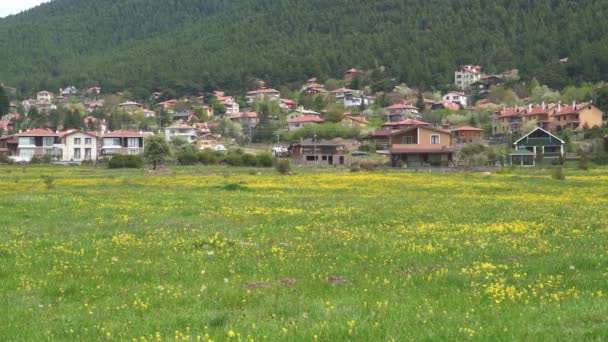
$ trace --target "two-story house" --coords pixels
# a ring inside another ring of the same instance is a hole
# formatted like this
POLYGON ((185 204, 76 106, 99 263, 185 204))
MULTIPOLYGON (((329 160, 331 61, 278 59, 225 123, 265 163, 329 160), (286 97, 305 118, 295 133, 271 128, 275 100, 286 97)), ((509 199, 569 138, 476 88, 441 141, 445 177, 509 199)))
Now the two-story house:
POLYGON ((18 142, 14 136, 15 135, 7 135, 3 136, 0 136, 0 155, 8 156, 12 156, 17 155, 17 150, 18 142))
POLYGON ((461 65, 455 72, 455 84, 458 89, 464 90, 470 87, 474 83, 481 79, 482 75, 482 71, 483 67, 478 65, 461 65))
POLYGON ((48 102, 52 102, 53 98, 53 93, 45 90, 37 93, 37 100, 40 101, 48 102))
POLYGON ((449 92, 443 96, 443 101, 446 102, 450 102, 461 105, 465 109, 468 105, 468 97, 465 93, 461 92, 457 92, 451 91, 453 92, 449 92))
POLYGON ((339 139, 328 140, 320 139, 302 139, 300 142, 289 147, 289 153, 295 164, 300 165, 330 166, 335 165, 346 165, 349 163, 348 156, 348 149, 343 140, 339 139))
POLYGON ((456 143, 465 144, 470 143, 474 143, 478 144, 483 142, 484 136, 484 129, 468 126, 463 126, 451 130, 453 136, 456 143))
POLYGON ((143 153, 144 149, 144 136, 142 133, 120 130, 118 131, 110 132, 102 136, 102 145, 100 151, 100 157, 107 157, 116 154, 122 154, 139 155, 143 153))
POLYGON ((414 119, 407 119, 397 122, 387 122, 382 125, 382 129, 385 130, 398 130, 405 129, 416 126, 430 126, 430 123, 429 123, 414 119))
POLYGON ((98 154, 98 135, 94 132, 88 132, 77 130, 69 130, 71 131, 60 132, 55 147, 55 152, 54 159, 62 161, 74 161, 97 160, 98 154))
POLYGON ((249 105, 253 105, 257 101, 261 101, 265 99, 276 101, 280 101, 280 92, 274 89, 267 88, 269 89, 263 88, 265 89, 260 89, 252 91, 246 93, 246 100, 249 105))
POLYGON ((55 144, 59 134, 49 130, 41 129, 34 129, 14 135, 18 142, 17 151, 17 159, 23 161, 28 161, 35 157, 49 156, 52 158, 56 153, 55 148, 55 144))
POLYGON ((513 143, 515 149, 516 150, 509 154, 511 163, 512 165, 527 166, 535 166, 537 158, 541 158, 550 161, 564 156, 564 151, 565 142, 554 135, 545 130, 540 127, 537 127, 513 143))
POLYGON ((176 124, 165 128, 165 138, 170 141, 172 141, 176 138, 181 138, 193 144, 196 140, 198 135, 198 130, 191 126, 183 124, 176 124))
POLYGON ((428 165, 433 166, 441 166, 446 167, 452 165, 454 152, 453 147, 452 134, 449 132, 425 126, 414 126, 409 128, 395 132, 391 137, 390 155, 393 166, 398 166, 400 163, 407 167, 415 167, 428 165))
POLYGON ((312 115, 302 115, 304 116, 300 116, 293 119, 288 120, 288 129, 290 130, 294 130, 302 128, 306 125, 319 124, 324 122, 325 121, 318 116, 312 115))
POLYGON ((583 103, 577 104, 575 102, 570 106, 564 106, 559 103, 557 111, 553 115, 553 131, 558 131, 566 128, 577 129, 581 129, 588 126, 590 128, 595 126, 600 127, 603 125, 603 112, 593 104, 589 103, 583 103))
POLYGON ((346 107, 357 107, 363 105, 367 106, 368 102, 368 98, 361 92, 359 91, 346 88, 338 88, 330 93, 335 97, 335 102, 343 104, 346 107))
POLYGON ((235 97, 225 95, 225 92, 221 91, 214 91, 214 94, 218 102, 225 106, 225 114, 229 117, 238 114, 240 111, 240 107, 238 103, 234 98, 235 97))
POLYGON ((386 122, 396 122, 404 120, 410 118, 412 119, 421 117, 419 116, 420 109, 417 107, 407 103, 397 103, 385 108, 384 107, 385 114, 386 112, 385 119, 386 122))
POLYGON ((143 105, 139 103, 132 101, 128 101, 123 103, 118 104, 118 107, 121 109, 126 111, 127 112, 132 112, 137 110, 143 108, 143 105))
POLYGON ((230 120, 240 123, 243 127, 252 128, 258 125, 258 117, 256 112, 241 112, 229 117, 230 120))

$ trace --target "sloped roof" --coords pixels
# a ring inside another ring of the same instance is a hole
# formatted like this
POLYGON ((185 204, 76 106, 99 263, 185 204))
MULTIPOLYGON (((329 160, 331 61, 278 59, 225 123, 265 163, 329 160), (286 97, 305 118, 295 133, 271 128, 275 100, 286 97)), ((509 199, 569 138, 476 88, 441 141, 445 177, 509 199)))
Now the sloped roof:
POLYGON ((123 130, 119 130, 111 132, 110 132, 102 136, 105 137, 143 137, 143 134, 139 133, 140 132, 135 132, 123 130))
POLYGON ((287 123, 321 123, 325 121, 317 116, 311 115, 304 115, 287 121, 289 122, 287 123))
POLYGON ((452 132, 463 131, 482 131, 484 130, 479 128, 468 126, 463 126, 451 130, 452 132))
POLYGON ((16 137, 27 136, 59 136, 58 134, 52 131, 43 129, 35 129, 27 131, 21 133, 15 134, 16 137))

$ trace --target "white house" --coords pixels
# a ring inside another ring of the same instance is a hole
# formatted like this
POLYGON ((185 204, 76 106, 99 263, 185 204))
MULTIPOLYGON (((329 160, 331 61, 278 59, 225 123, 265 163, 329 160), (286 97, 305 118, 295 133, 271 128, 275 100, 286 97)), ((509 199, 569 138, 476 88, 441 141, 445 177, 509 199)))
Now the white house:
POLYGON ((481 79, 482 75, 482 71, 483 67, 478 65, 463 65, 458 68, 455 72, 455 86, 462 90, 469 88, 471 84, 476 82, 481 79))
POLYGON ((236 115, 240 112, 240 108, 239 104, 235 101, 234 97, 230 96, 226 96, 224 92, 222 91, 214 91, 214 95, 216 96, 217 101, 224 105, 226 112, 225 111, 226 116, 231 116, 236 115))
POLYGON ((190 143, 194 143, 196 141, 199 131, 195 128, 191 126, 183 124, 176 124, 165 128, 165 137, 168 141, 172 141, 176 138, 182 138, 190 143))
POLYGON ((453 103, 460 104, 463 108, 468 106, 468 99, 467 95, 462 92, 455 92, 453 91, 448 93, 443 96, 443 101, 445 102, 449 102, 453 103))
POLYGON ((249 105, 251 105, 256 101, 260 101, 266 99, 276 101, 280 100, 280 92, 274 89, 270 89, 263 88, 265 89, 254 90, 256 91, 251 91, 246 94, 246 100, 249 105))
POLYGON ((51 102, 53 99, 53 95, 52 93, 45 90, 37 93, 37 100, 40 101, 47 102, 51 102))
POLYGON ((368 105, 368 99, 362 92, 355 90, 344 88, 340 88, 331 92, 334 96, 337 103, 342 103, 346 107, 357 107, 363 105, 368 105))
POLYGON ((86 132, 78 130, 69 130, 71 131, 60 132, 58 141, 55 145, 55 159, 62 161, 73 161, 96 160, 98 155, 98 138, 96 133, 92 132, 86 132))
POLYGON ((78 89, 75 87, 71 85, 65 88, 60 88, 60 95, 63 96, 77 95, 78 93, 78 89))
POLYGON ((290 130, 294 130, 302 128, 306 125, 315 124, 319 124, 324 122, 324 120, 317 116, 311 115, 305 115, 289 120, 288 121, 288 129, 290 130))
POLYGON ((17 158, 21 161, 30 161, 34 156, 39 157, 47 155, 52 157, 55 153, 55 143, 59 135, 53 131, 41 129, 35 129, 14 135, 18 142, 17 151, 17 158))

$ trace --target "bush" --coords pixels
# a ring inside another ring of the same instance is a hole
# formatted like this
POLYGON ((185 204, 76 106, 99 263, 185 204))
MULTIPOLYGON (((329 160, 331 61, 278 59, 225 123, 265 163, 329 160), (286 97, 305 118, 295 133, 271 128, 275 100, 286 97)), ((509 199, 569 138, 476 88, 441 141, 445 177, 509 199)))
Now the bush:
POLYGON ((198 161, 199 162, 205 165, 217 164, 218 160, 218 152, 208 149, 205 150, 200 152, 196 154, 198 161))
POLYGON ((29 163, 32 164, 40 164, 42 163, 42 159, 40 157, 34 156, 30 159, 29 163))
POLYGON ((112 156, 108 163, 108 168, 142 168, 144 163, 143 159, 137 155, 122 155, 118 154, 112 156))
POLYGON ((228 165, 233 166, 242 166, 242 161, 240 153, 230 152, 224 156, 222 160, 222 161, 228 165))
POLYGON ((11 165, 14 164, 14 161, 10 158, 9 157, 4 155, 0 155, 0 164, 7 164, 11 165))
POLYGON ((182 165, 192 165, 198 162, 198 157, 194 152, 190 151, 186 151, 186 152, 179 153, 177 156, 178 163, 182 165))
POLYGON ((580 158, 578 164, 578 168, 581 170, 588 170, 589 168, 589 156, 585 153, 581 153, 580 158))
POLYGON ((562 167, 557 167, 552 169, 552 179, 559 180, 565 180, 566 178, 564 173, 562 167))
POLYGON ((271 154, 272 153, 261 153, 256 156, 257 161, 257 165, 263 167, 271 167, 273 164, 273 158, 271 154))
POLYGON ((241 165, 246 166, 256 166, 257 164, 257 160, 255 155, 245 153, 241 155, 241 165))
POLYGON ((280 174, 286 174, 290 173, 291 167, 291 165, 289 159, 282 159, 277 161, 275 167, 276 171, 280 174))

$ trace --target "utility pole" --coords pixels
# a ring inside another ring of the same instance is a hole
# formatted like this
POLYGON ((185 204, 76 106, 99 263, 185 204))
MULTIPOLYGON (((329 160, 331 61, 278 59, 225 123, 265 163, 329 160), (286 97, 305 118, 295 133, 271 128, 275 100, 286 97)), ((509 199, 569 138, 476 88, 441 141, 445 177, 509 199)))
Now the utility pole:
POLYGON ((317 162, 318 158, 316 144, 316 132, 314 132, 313 135, 313 147, 314 161, 314 165, 317 166, 317 162))

